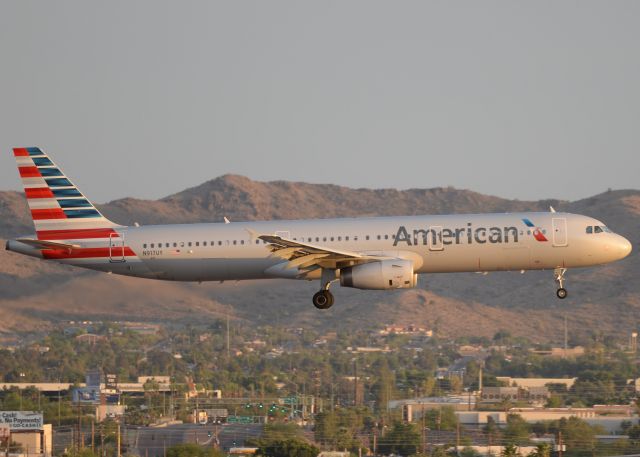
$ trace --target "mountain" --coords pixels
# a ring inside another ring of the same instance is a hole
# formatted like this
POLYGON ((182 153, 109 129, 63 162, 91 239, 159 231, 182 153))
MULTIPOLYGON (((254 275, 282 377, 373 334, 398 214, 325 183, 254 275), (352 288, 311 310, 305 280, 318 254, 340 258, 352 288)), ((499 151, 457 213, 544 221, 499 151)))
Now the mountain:
MULTIPOLYGON (((436 329, 443 336, 481 335, 491 336, 500 329, 543 341, 557 341, 563 333, 563 319, 566 314, 571 334, 575 339, 595 332, 624 333, 635 329, 640 313, 639 257, 636 249, 627 259, 607 266, 569 271, 567 277, 568 299, 557 301, 551 272, 468 274, 439 274, 422 277, 418 289, 388 292, 360 291, 333 287, 337 303, 332 309, 320 313, 309 302, 318 284, 298 281, 251 281, 236 283, 183 284, 112 276, 35 260, 4 251, 0 251, 0 334, 11 338, 15 333, 43 330, 62 320, 93 319, 205 322, 229 314, 235 319, 250 324, 272 323, 319 328, 371 328, 389 323, 413 323, 436 329)), ((612 191, 574 202, 554 200, 534 201, 510 200, 452 188, 412 189, 353 189, 339 186, 290 182, 257 182, 241 176, 226 175, 156 201, 126 198, 99 206, 106 216, 122 224, 186 223, 207 221, 220 222, 224 216, 234 220, 257 220, 386 215, 499 212, 535 210, 545 211, 552 205, 559 210, 579 213, 599 218, 637 245, 640 240, 640 190, 612 191)), ((17 192, 0 192, 0 237, 6 238, 33 232, 24 198, 17 192)))

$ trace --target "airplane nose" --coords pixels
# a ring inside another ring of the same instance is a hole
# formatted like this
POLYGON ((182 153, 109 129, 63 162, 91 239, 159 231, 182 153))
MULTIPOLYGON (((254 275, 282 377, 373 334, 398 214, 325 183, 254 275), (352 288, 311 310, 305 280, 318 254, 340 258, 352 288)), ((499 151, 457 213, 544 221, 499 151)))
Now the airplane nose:
POLYGON ((632 250, 632 245, 629 240, 621 236, 620 237, 619 246, 619 250, 621 257, 619 258, 624 258, 628 256, 632 250))

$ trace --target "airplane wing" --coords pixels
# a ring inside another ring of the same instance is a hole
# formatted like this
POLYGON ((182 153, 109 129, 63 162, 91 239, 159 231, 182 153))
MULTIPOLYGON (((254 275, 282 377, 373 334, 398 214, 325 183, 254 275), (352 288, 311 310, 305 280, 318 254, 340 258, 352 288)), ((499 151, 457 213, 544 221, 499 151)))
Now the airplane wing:
POLYGON ((273 257, 278 257, 289 261, 286 268, 297 268, 300 270, 305 270, 312 271, 318 268, 338 268, 387 259, 388 257, 366 255, 351 251, 346 251, 310 244, 273 235, 258 235, 256 237, 266 242, 273 257))
POLYGON ((81 246, 77 245, 71 244, 52 241, 48 241, 26 238, 21 238, 14 240, 34 247, 39 250, 54 249, 62 249, 71 250, 75 248, 79 248, 81 246))

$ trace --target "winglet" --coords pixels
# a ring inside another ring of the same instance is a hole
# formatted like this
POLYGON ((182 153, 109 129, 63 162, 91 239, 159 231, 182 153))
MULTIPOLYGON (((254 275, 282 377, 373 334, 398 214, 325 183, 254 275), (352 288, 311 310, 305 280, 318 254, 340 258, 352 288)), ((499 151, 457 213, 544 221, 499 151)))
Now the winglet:
POLYGON ((549 208, 551 213, 556 213, 556 210, 552 207, 554 206, 550 206, 549 208))
POLYGON ((224 219, 224 223, 227 224, 231 223, 230 222, 230 221, 226 216, 222 219, 224 219))

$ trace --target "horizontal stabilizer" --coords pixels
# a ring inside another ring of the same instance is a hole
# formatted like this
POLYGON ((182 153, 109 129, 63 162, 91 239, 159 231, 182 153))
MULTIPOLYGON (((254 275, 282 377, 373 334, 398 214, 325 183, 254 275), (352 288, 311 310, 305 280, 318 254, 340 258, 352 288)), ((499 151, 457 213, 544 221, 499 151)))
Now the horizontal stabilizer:
POLYGON ((15 241, 32 246, 33 247, 40 250, 53 249, 62 249, 71 250, 75 248, 80 248, 80 246, 78 245, 71 244, 52 241, 37 240, 35 239, 20 238, 15 240, 15 241))

